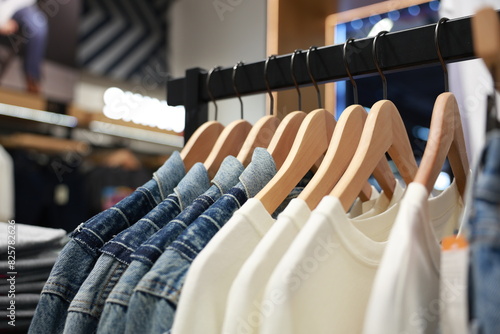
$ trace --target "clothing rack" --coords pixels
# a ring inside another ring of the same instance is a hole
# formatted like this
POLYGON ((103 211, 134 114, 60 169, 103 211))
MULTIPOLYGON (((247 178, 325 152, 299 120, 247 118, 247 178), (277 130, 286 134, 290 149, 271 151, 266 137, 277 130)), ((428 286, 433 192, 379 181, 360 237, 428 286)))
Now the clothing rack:
MULTIPOLYGON (((380 37, 377 41, 377 53, 381 69, 386 73, 439 63, 434 38, 436 23, 411 29, 389 33, 380 37)), ((184 105, 186 112, 184 136, 186 141, 199 126, 208 120, 208 102, 211 101, 206 85, 207 71, 199 67, 186 70, 186 77, 169 80, 167 86, 167 100, 169 105, 184 105)), ((439 44, 444 60, 448 63, 462 61, 475 58, 473 46, 470 16, 446 21, 440 28, 439 44)), ((318 83, 323 83, 349 79, 343 61, 343 44, 320 47, 312 51, 310 65, 312 75, 318 83)), ((347 57, 350 71, 355 78, 378 74, 372 54, 372 46, 373 38, 363 38, 349 44, 347 57)), ((264 76, 265 59, 257 62, 247 63, 239 67, 235 82, 241 96, 267 92, 264 76)), ((273 91, 292 88, 294 84, 290 71, 291 54, 277 56, 268 63, 268 78, 270 87, 273 91)), ((215 71, 210 81, 210 89, 215 99, 223 99, 237 96, 233 88, 232 73, 232 66, 215 71)), ((294 67, 298 85, 312 85, 306 66, 306 51, 296 55, 294 67)))

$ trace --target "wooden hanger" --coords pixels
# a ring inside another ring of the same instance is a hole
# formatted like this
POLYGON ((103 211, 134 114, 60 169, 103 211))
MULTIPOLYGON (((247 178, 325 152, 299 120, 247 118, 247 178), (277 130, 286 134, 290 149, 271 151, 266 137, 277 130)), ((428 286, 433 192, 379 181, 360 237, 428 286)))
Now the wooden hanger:
POLYGON ((403 122, 397 109, 391 101, 385 100, 381 100, 373 105, 372 109, 369 113, 360 138, 360 143, 349 166, 330 194, 332 196, 339 198, 346 212, 350 207, 370 176, 385 157, 387 151, 395 163, 401 175, 407 184, 413 181, 417 171, 417 166, 409 140, 403 122))
MULTIPOLYGON (((345 110, 341 115, 336 125, 326 154, 318 170, 314 176, 298 197, 306 202, 309 208, 313 210, 325 195, 329 193, 347 168, 359 143, 360 138, 367 115, 363 107, 359 105, 352 105, 345 110)), ((368 189, 364 188, 364 195, 365 199, 369 199, 371 195, 371 188, 368 184, 368 189)))
POLYGON ((244 120, 237 120, 227 125, 219 136, 207 159, 205 160, 204 165, 208 172, 209 177, 213 178, 217 172, 222 162, 228 155, 237 156, 249 132, 252 127, 250 123, 244 120))
MULTIPOLYGON (((318 170, 312 179, 298 197, 306 202, 311 210, 315 208, 322 198, 330 192, 343 174, 347 168, 354 154, 359 143, 360 138, 367 116, 365 109, 358 102, 358 96, 357 85, 350 71, 347 56, 347 45, 355 40, 351 38, 344 43, 343 52, 343 59, 346 71, 353 87, 354 99, 354 105, 350 106, 344 110, 339 119, 336 126, 327 152, 318 170)), ((385 157, 377 166, 376 170, 379 176, 383 174, 383 177, 379 177, 380 181, 390 192, 387 196, 392 197, 393 190, 391 182, 395 178, 385 157)), ((371 185, 367 181, 359 195, 362 201, 368 201, 371 197, 371 185)))
POLYGON ((269 144, 267 150, 273 158, 277 169, 280 169, 290 152, 299 129, 307 114, 301 111, 296 111, 287 115, 281 122, 269 144))
POLYGON ((325 152, 328 147, 335 125, 335 121, 332 114, 324 109, 316 109, 306 116, 299 129, 290 152, 275 176, 271 180, 255 197, 260 200, 268 212, 272 214, 296 185, 312 166, 325 152))
POLYGON ((449 93, 442 93, 437 97, 434 107, 430 127, 429 135, 426 147, 419 168, 413 181, 424 185, 430 194, 447 156, 449 160, 457 185, 460 195, 464 198, 466 183, 469 170, 469 165, 467 156, 464 136, 457 102, 453 94, 449 93))
MULTIPOLYGON (((233 86, 240 102, 241 110, 241 119, 233 122, 226 126, 218 138, 214 146, 210 152, 204 163, 210 178, 214 177, 223 161, 228 155, 237 156, 249 132, 252 127, 251 124, 243 119, 243 104, 239 93, 237 90, 235 83, 235 79, 236 69, 243 64, 237 63, 233 68, 233 86)), ((210 81, 213 73, 219 70, 220 66, 216 66, 209 71, 206 82, 207 91, 215 107, 215 117, 217 120, 218 107, 214 97, 210 88, 210 81)))
POLYGON ((258 120, 252 128, 245 141, 241 149, 238 154, 237 158, 245 167, 250 163, 254 149, 257 147, 267 148, 269 145, 281 121, 275 116, 267 115, 258 120))
MULTIPOLYGON (((447 92, 439 95, 435 102, 432 115, 428 140, 419 168, 415 177, 414 181, 425 186, 430 195, 447 155, 451 166, 460 195, 464 199, 465 190, 469 169, 469 165, 459 109, 456 99, 452 93, 447 92)), ((438 57, 443 68, 445 83, 445 91, 448 91, 448 81, 446 65, 442 56, 439 46, 439 32, 441 25, 449 19, 442 17, 436 25, 435 32, 435 41, 438 57)), ((486 11, 485 21, 490 23, 488 11, 486 11)), ((497 15, 493 10, 497 23, 496 28, 500 28, 497 15)))
POLYGON ((185 169, 188 170, 196 163, 205 161, 215 144, 224 127, 222 124, 216 121, 208 121, 200 126, 192 135, 180 153, 180 155, 185 165, 185 169))
MULTIPOLYGON (((298 107, 299 111, 295 111, 287 114, 281 123, 271 141, 268 147, 268 151, 272 156, 276 166, 277 170, 281 169, 283 164, 288 156, 291 150, 300 127, 307 114, 301 110, 301 93, 295 77, 294 66, 295 55, 300 53, 302 50, 295 50, 291 58, 290 69, 297 93, 298 101, 298 107)), ((271 92, 269 81, 267 75, 267 67, 270 60, 276 58, 272 54, 266 61, 264 71, 264 77, 270 100, 270 104, 271 114, 273 114, 274 104, 274 98, 271 92)))

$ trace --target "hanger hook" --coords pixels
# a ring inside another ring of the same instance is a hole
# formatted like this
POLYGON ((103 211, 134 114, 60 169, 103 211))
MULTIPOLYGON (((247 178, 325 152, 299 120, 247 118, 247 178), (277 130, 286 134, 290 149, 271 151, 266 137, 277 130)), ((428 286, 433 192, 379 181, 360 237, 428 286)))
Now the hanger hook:
POLYGON ((268 64, 271 59, 276 59, 276 55, 271 55, 266 59, 264 69, 264 77, 267 90, 270 100, 270 115, 272 116, 274 113, 274 97, 271 90, 268 75, 268 64))
POLYGON ((216 102, 210 87, 210 82, 213 72, 220 70, 222 68, 219 66, 214 66, 209 72, 207 76, 206 82, 206 86, 208 94, 211 100, 215 107, 215 120, 219 119, 218 118, 218 106, 216 102))
POLYGON ((321 95, 318 85, 313 75, 312 74, 310 66, 310 54, 312 50, 316 51, 317 50, 317 46, 311 46, 308 50, 306 56, 306 60, 307 70, 311 80, 315 88, 317 93, 318 105, 319 108, 322 108, 322 104, 321 95))
POLYGON ((354 42, 354 38, 348 38, 344 44, 343 49, 343 60, 347 74, 353 87, 354 99, 354 104, 359 104, 358 97, 358 91, 357 84, 352 75, 349 66, 347 58, 347 45, 352 42, 354 42))
POLYGON ((383 86, 383 100, 387 99, 387 81, 385 76, 383 72, 380 67, 379 61, 377 53, 377 41, 379 37, 388 33, 387 31, 381 31, 374 37, 372 47, 372 54, 374 62, 378 72, 380 75, 382 80, 383 86))
POLYGON ((442 26, 445 22, 449 20, 448 18, 444 17, 440 19, 436 25, 435 30, 434 40, 436 49, 437 50, 437 54, 443 70, 444 74, 444 80, 445 92, 449 92, 448 73, 447 68, 442 55, 439 43, 439 34, 442 26))
POLYGON ((234 65, 232 73, 232 78, 233 88, 238 98, 240 103, 241 119, 244 119, 243 112, 243 103, 241 97, 241 95, 237 87, 235 79, 236 79, 236 74, 238 67, 243 66, 244 66, 244 62, 240 61, 238 63, 234 65))
POLYGON ((302 102, 300 89, 298 84, 296 78, 295 74, 294 69, 295 58, 296 54, 300 54, 303 51, 299 49, 298 49, 294 51, 291 57, 290 67, 291 69, 291 74, 295 87, 297 91, 298 97, 298 110, 302 110, 302 102))

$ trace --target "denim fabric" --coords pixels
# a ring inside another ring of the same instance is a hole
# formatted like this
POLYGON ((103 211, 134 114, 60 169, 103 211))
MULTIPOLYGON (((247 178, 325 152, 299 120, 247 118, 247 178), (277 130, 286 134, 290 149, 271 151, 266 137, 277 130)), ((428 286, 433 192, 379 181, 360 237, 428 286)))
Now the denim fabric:
POLYGON ((473 197, 471 214, 468 221, 469 238, 471 254, 470 277, 470 293, 471 315, 474 327, 482 334, 500 333, 500 290, 498 286, 500 279, 500 130, 489 135, 486 146, 481 159, 477 177, 473 185, 473 197))
POLYGON ((136 287, 130 300, 126 318, 126 326, 125 333, 161 333, 170 330, 181 290, 189 267, 193 260, 217 232, 246 201, 257 194, 269 181, 276 173, 276 168, 272 157, 265 149, 257 148, 254 152, 251 163, 240 176, 240 182, 227 193, 220 198, 191 224, 165 251, 157 260, 150 271, 143 277, 136 287))
POLYGON ((216 175, 212 181, 213 185, 204 194, 200 196, 187 208, 168 224, 142 244, 137 251, 132 254, 132 262, 111 292, 106 302, 98 327, 98 333, 123 333, 125 329, 125 318, 130 298, 135 287, 141 279, 151 268, 156 260, 163 252, 184 230, 188 226, 213 203, 238 182, 238 178, 243 171, 244 167, 235 157, 228 156, 223 162, 216 175))
POLYGON ((189 204, 209 187, 208 172, 202 163, 196 163, 168 197, 135 224, 121 232, 101 248, 102 254, 94 268, 81 287, 69 307, 64 332, 70 334, 95 332, 107 297, 119 279, 130 263, 130 255, 145 241, 152 235, 168 223, 181 212, 182 208, 189 204))
POLYGON ((147 239, 166 225, 183 210, 192 203, 195 198, 200 195, 209 188, 210 184, 207 171, 202 163, 196 163, 190 170, 170 195, 161 203, 135 224, 121 232, 115 237, 101 248, 101 252, 115 257, 117 260, 126 264, 130 264, 130 255, 147 239))
POLYGON ((141 218, 165 198, 164 194, 169 194, 185 174, 183 162, 178 152, 174 152, 161 168, 154 174, 153 178, 128 197, 121 201, 113 207, 93 217, 76 229, 72 234, 72 240, 63 248, 44 288, 34 317, 30 327, 29 333, 62 333, 67 315, 68 306, 91 271, 100 253, 97 250, 115 235, 141 218))

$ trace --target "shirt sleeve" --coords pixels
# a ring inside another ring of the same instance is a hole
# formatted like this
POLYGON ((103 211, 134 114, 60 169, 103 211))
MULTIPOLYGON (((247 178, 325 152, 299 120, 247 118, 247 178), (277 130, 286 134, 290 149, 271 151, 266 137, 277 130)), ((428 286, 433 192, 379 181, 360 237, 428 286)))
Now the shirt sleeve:
POLYGON ((8 20, 12 18, 15 13, 20 9, 36 4, 36 0, 0 0, 0 26, 3 26, 8 20))

